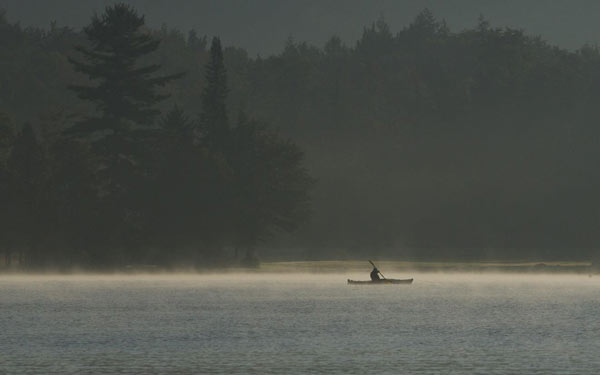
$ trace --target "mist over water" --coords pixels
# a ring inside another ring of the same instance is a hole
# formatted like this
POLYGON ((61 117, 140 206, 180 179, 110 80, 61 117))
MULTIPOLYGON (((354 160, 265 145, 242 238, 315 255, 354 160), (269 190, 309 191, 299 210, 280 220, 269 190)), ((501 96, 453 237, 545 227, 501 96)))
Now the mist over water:
POLYGON ((415 277, 414 285, 350 286, 345 279, 366 279, 368 274, 346 274, 268 274, 93 276, 0 276, 0 319, 2 372, 19 374, 34 373, 221 373, 225 374, 314 373, 504 373, 597 373, 600 368, 600 325, 596 320, 600 307, 600 278, 580 275, 466 274, 391 274, 387 277, 415 277))
POLYGON ((0 0, 0 374, 549 374, 600 374, 600 230, 600 168, 600 47, 583 28, 600 25, 595 19, 600 3, 583 0, 550 6, 548 1, 415 0, 241 1, 178 1, 175 7, 165 1, 137 0, 0 0), (381 270, 391 279, 415 278, 413 285, 348 284, 346 279, 367 280, 381 270))

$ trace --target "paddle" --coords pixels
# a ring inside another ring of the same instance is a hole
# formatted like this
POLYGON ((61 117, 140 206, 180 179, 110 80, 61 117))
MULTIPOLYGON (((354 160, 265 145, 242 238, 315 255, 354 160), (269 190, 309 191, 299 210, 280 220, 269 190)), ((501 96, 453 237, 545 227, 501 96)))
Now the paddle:
MULTIPOLYGON (((370 260, 368 260, 371 265, 375 268, 377 268, 374 263, 370 260)), ((380 271, 379 274, 384 278, 382 279, 386 279, 386 278, 380 271)))

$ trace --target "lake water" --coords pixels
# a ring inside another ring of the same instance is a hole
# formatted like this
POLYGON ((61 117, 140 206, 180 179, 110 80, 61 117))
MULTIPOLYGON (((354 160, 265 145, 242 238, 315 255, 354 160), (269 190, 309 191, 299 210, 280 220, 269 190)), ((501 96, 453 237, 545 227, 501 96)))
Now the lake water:
POLYGON ((430 274, 393 275, 415 277, 414 285, 354 286, 346 285, 346 277, 365 279, 369 275, 249 274, 245 275, 85 276, 28 277, 0 275, 0 374, 15 374, 183 374, 408 374, 431 373, 460 374, 596 374, 600 373, 600 277, 577 276, 430 274))

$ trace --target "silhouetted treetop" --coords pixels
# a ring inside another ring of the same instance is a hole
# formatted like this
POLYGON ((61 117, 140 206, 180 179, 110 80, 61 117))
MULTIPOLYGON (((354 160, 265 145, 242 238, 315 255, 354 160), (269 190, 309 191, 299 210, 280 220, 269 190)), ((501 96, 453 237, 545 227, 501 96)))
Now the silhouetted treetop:
POLYGON ((407 29, 411 33, 417 37, 421 37, 441 35, 445 35, 450 32, 445 22, 446 21, 438 21, 435 17, 432 11, 426 8, 418 14, 410 24, 407 29))
POLYGON ((159 64, 140 65, 140 59, 156 50, 160 42, 143 29, 144 17, 138 15, 131 6, 124 4, 117 4, 106 8, 102 15, 93 15, 90 25, 84 27, 84 32, 91 46, 80 46, 76 48, 83 56, 83 60, 72 58, 68 59, 77 71, 86 74, 95 86, 74 85, 70 86, 83 99, 94 103, 101 114, 102 126, 97 122, 87 122, 72 130, 95 131, 104 128, 117 132, 127 127, 127 122, 146 126, 150 125, 159 112, 154 106, 163 99, 168 98, 168 94, 158 92, 157 88, 182 75, 176 74, 161 76, 154 75, 160 68, 159 64))

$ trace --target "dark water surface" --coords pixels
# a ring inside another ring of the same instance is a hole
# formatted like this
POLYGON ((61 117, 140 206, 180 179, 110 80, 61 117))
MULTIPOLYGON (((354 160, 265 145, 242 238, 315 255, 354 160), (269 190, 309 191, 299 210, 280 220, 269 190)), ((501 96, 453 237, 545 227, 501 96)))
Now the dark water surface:
POLYGON ((0 374, 167 374, 193 373, 208 374, 394 374, 402 373, 501 374, 545 374, 549 373, 600 374, 600 277, 577 276, 428 274, 398 275, 415 277, 414 285, 346 286, 346 277, 365 279, 365 275, 256 274, 217 276, 190 275, 176 276, 67 276, 43 277, 0 276, 0 374))

